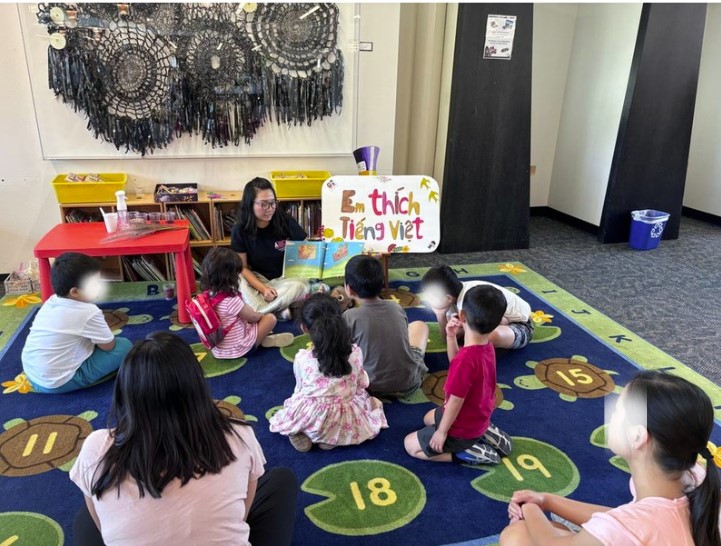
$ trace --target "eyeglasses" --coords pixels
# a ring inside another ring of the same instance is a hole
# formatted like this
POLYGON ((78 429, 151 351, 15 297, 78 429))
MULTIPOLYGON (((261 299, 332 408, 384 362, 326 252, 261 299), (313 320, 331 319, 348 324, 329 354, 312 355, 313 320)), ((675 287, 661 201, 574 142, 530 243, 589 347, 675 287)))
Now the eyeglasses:
POLYGON ((255 204, 260 206, 263 210, 267 210, 276 208, 278 204, 278 200, 271 200, 269 201, 254 201, 255 204))

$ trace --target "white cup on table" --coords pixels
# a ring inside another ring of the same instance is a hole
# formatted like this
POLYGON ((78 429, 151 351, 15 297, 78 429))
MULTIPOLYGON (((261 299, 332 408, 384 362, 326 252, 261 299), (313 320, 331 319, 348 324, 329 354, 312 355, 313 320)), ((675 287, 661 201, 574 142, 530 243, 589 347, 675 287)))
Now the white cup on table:
POLYGON ((112 233, 116 231, 118 226, 118 213, 105 213, 103 216, 107 232, 112 233))

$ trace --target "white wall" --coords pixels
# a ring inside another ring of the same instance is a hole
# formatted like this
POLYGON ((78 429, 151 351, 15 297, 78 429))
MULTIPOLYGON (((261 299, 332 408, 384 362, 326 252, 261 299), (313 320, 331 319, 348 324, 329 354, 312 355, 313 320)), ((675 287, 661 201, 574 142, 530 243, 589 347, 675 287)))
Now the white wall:
MULTIPOLYGON (((159 181, 195 181, 207 189, 241 189, 245 182, 255 176, 265 176, 273 169, 326 169, 336 174, 355 174, 356 170, 352 154, 345 158, 270 158, 162 160, 158 159, 74 161, 44 161, 41 154, 16 4, 0 4, 0 19, 6 22, 0 37, 0 73, 4 74, 0 82, 0 221, 0 272, 10 272, 19 262, 31 257, 34 244, 47 230, 61 220, 50 182, 57 173, 74 172, 128 172, 130 176, 129 190, 137 183, 149 187, 159 181)), ((360 52, 359 74, 357 144, 362 145, 380 145, 379 173, 392 174, 395 109, 400 11, 400 4, 363 4, 361 8, 361 40, 374 42, 374 52, 360 52)))
POLYGON ((530 177, 530 206, 546 206, 548 202, 555 152, 571 51, 578 8, 578 4, 569 4, 535 3, 534 8, 532 67, 531 136, 531 165, 536 166, 536 172, 530 177))
POLYGON ((597 226, 600 222, 614 149, 636 40, 642 4, 579 4, 553 167, 548 206, 597 226))
POLYGON ((708 4, 694 119, 694 123, 691 137, 688 167, 683 205, 688 207, 715 215, 721 215, 721 102, 720 98, 721 80, 721 4, 708 4))

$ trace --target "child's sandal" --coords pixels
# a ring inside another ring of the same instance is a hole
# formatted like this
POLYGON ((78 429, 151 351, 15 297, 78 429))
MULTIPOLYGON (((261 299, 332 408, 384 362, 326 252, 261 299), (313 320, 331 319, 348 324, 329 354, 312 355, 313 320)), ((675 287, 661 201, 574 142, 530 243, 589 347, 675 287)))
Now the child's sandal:
POLYGON ((311 441, 308 436, 303 433, 296 433, 288 436, 289 440, 291 444, 297 451, 302 452, 307 452, 311 450, 313 445, 311 441))

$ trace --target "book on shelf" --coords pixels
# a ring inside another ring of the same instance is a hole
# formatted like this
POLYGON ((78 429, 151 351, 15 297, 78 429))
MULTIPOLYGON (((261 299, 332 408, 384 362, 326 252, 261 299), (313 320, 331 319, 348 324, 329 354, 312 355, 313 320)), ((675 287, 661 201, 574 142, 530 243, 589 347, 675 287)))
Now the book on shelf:
POLYGON ((225 232, 223 220, 223 215, 222 210, 218 207, 214 207, 215 223, 215 240, 221 240, 225 239, 225 232))
POLYGON ((204 241, 209 240, 212 238, 209 230, 195 209, 188 207, 182 207, 174 206, 173 209, 175 212, 178 219, 186 219, 189 223, 189 227, 192 239, 198 241, 204 241))
POLYGON ((305 201, 302 207, 299 201, 283 202, 282 205, 284 209, 306 232, 311 238, 319 235, 321 223, 321 201, 305 201))
POLYGON ((313 201, 309 202, 306 202, 304 210, 306 218, 305 219, 306 224, 304 228, 310 237, 322 236, 320 229, 322 223, 321 218, 321 205, 320 201, 313 201))
POLYGON ((294 201, 289 202, 282 202, 281 205, 287 214, 292 218, 299 224, 302 224, 302 219, 300 216, 300 202, 294 201))
POLYGON ((125 256, 121 257, 121 264, 126 279, 133 281, 166 281, 167 277, 160 271, 152 257, 140 255, 142 256, 125 256))
POLYGON ((65 219, 67 223, 101 222, 104 221, 100 213, 91 212, 87 212, 83 210, 75 209, 69 209, 65 214, 65 219))
POLYGON ((286 241, 283 276, 287 278, 294 277, 300 277, 310 279, 325 279, 343 277, 345 273, 345 265, 352 257, 361 254, 365 245, 361 242, 337 242, 309 241, 286 241))
MULTIPOLYGON (((192 251, 191 255, 193 267, 195 273, 198 278, 202 275, 202 260, 192 251)), ((169 274, 172 279, 176 279, 175 269, 175 265, 174 260, 169 260, 169 274)))
POLYGON ((237 216, 235 211, 227 212, 217 205, 214 210, 215 218, 215 236, 217 241, 228 239, 230 239, 233 227, 237 221, 237 216))

